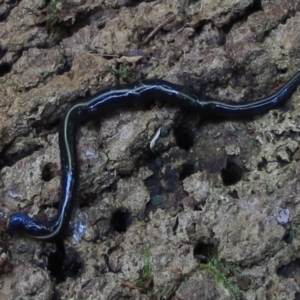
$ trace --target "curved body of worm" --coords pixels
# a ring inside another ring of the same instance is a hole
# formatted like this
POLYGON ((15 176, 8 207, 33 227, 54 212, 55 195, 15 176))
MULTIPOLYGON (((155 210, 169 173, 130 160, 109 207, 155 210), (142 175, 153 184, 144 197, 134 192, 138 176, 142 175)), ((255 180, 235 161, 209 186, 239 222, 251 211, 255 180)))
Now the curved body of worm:
POLYGON ((271 95, 251 102, 243 103, 224 102, 212 100, 204 100, 192 94, 185 92, 186 88, 161 80, 150 80, 128 85, 113 89, 102 91, 91 98, 76 104, 67 112, 61 122, 59 136, 62 176, 61 182, 62 188, 60 204, 56 217, 46 222, 39 221, 30 217, 24 213, 16 213, 11 216, 8 226, 9 231, 13 233, 16 232, 24 233, 37 239, 52 240, 62 236, 70 218, 73 205, 75 201, 79 177, 78 172, 76 152, 76 136, 78 125, 84 121, 95 119, 103 112, 117 108, 127 107, 132 105, 136 106, 142 103, 148 103, 154 100, 158 102, 171 103, 186 108, 191 108, 194 112, 205 115, 218 116, 229 119, 243 118, 262 114, 285 103, 295 91, 300 83, 300 72, 298 72, 282 87, 278 91, 271 95))

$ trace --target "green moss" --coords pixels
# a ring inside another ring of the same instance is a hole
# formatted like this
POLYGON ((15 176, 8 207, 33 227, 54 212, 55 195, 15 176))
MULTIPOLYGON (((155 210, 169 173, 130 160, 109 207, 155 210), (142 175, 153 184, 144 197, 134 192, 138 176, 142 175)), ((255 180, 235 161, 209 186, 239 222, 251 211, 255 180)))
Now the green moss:
POLYGON ((217 257, 213 257, 207 264, 200 264, 200 269, 210 271, 215 277, 217 282, 222 284, 226 289, 228 289, 235 298, 236 299, 240 299, 240 291, 237 285, 230 280, 229 277, 236 276, 241 274, 241 271, 239 267, 231 263, 224 261, 220 261, 217 257))
POLYGON ((47 26, 48 28, 52 28, 58 21, 58 12, 59 10, 58 5, 59 1, 57 0, 51 0, 49 3, 48 8, 48 12, 49 16, 47 22, 47 26))
POLYGON ((150 243, 147 243, 144 247, 142 251, 142 255, 143 263, 144 264, 141 276, 135 285, 143 289, 143 293, 149 293, 152 288, 152 277, 153 279, 152 270, 151 258, 150 247, 150 243))
POLYGON ((144 248, 142 252, 142 254, 144 265, 143 274, 146 281, 147 282, 151 279, 152 275, 151 255, 150 250, 150 243, 147 243, 144 248))
POLYGON ((134 78, 132 70, 126 65, 122 63, 118 63, 114 66, 112 66, 112 71, 117 77, 121 78, 124 82, 128 83, 136 81, 136 79, 134 78))

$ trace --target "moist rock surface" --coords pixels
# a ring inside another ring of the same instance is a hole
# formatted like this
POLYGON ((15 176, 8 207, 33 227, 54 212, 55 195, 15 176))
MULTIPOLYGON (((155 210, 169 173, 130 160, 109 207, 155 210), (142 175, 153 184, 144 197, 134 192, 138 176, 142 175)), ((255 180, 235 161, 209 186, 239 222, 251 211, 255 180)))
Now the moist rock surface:
POLYGON ((176 84, 184 85, 193 93, 222 101, 249 102, 271 94, 300 70, 299 46, 300 1, 190 1, 182 0, 150 1, 56 1, 21 0, 17 1, 0 1, 0 289, 0 299, 216 299, 300 299, 300 283, 297 269, 299 262, 299 184, 300 98, 298 90, 285 106, 259 117, 239 120, 211 120, 189 111, 182 111, 173 105, 156 104, 107 112, 97 120, 83 125, 78 135, 78 162, 80 166, 80 184, 75 211, 66 238, 57 244, 45 243, 24 237, 8 235, 6 227, 10 214, 20 211, 46 219, 55 216, 60 194, 61 167, 58 140, 58 124, 65 112, 74 104, 106 88, 144 79, 162 78, 176 84))

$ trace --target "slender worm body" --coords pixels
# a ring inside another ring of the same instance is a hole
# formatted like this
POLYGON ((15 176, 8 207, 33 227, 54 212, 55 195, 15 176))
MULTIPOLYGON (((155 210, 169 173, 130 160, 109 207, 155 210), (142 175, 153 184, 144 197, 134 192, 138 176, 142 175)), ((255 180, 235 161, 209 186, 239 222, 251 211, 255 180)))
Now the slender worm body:
POLYGON ((129 85, 123 86, 119 88, 103 91, 88 100, 79 103, 70 108, 60 123, 59 138, 62 174, 61 183, 62 188, 61 198, 57 215, 53 219, 43 222, 32 218, 26 214, 22 213, 16 213, 11 216, 8 227, 11 233, 17 232, 24 233, 37 239, 52 240, 63 236, 64 230, 68 224, 71 214, 73 205, 75 201, 79 178, 78 171, 76 149, 76 135, 79 123, 97 118, 99 114, 112 109, 125 107, 158 101, 165 103, 171 103, 184 108, 190 108, 197 113, 212 116, 217 116, 229 119, 234 119, 254 116, 265 113, 274 108, 278 107, 286 102, 295 91, 300 83, 300 72, 298 72, 282 87, 275 93, 271 95, 255 101, 244 103, 222 102, 211 100, 204 100, 194 95, 185 92, 185 88, 162 80, 151 80, 129 85))

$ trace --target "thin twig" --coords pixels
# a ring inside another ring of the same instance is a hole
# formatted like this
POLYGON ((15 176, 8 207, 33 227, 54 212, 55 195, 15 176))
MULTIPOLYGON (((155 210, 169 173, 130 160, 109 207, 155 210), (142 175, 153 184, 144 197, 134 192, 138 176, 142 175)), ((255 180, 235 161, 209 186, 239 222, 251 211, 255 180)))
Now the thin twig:
POLYGON ((153 38, 156 33, 166 25, 171 22, 174 21, 175 17, 175 14, 170 15, 163 23, 162 23, 157 26, 144 40, 141 44, 142 45, 144 45, 149 42, 150 39, 153 38))
POLYGON ((137 290, 141 292, 143 292, 144 288, 140 287, 137 286, 128 282, 122 282, 122 285, 131 289, 133 289, 137 290))
POLYGON ((122 285, 131 289, 133 289, 137 290, 141 292, 145 292, 146 291, 152 286, 153 282, 153 276, 151 276, 146 284, 142 287, 137 286, 129 282, 123 282, 121 283, 122 285))

